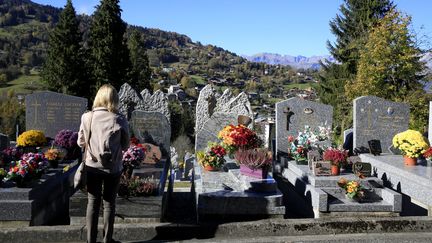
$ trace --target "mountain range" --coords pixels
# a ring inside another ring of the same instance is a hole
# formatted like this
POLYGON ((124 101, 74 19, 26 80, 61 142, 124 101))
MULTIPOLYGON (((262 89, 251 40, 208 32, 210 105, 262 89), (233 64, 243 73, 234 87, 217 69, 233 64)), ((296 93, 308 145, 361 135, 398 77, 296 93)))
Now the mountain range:
POLYGON ((320 61, 324 61, 326 60, 330 62, 335 62, 335 59, 331 56, 327 55, 321 56, 315 56, 307 57, 299 55, 298 56, 284 55, 277 54, 273 53, 261 53, 250 56, 241 55, 248 60, 254 62, 263 62, 268 64, 277 65, 288 65, 292 67, 297 69, 301 68, 306 69, 310 68, 315 69, 320 69, 320 61))

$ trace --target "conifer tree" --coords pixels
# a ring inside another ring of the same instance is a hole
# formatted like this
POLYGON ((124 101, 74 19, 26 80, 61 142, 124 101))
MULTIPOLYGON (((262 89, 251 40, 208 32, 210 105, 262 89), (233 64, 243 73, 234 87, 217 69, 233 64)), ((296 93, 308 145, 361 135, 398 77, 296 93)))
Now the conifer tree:
POLYGON ((63 10, 60 15, 59 22, 51 33, 49 39, 47 51, 47 57, 41 74, 43 79, 47 84, 48 88, 53 91, 74 95, 89 97, 85 90, 88 90, 89 85, 86 73, 84 57, 82 49, 80 44, 83 39, 78 27, 79 23, 76 17, 76 13, 71 1, 72 0, 68 0, 63 10))
POLYGON ((345 84, 350 80, 355 79, 359 57, 359 52, 364 46, 367 41, 369 29, 375 25, 379 19, 383 18, 388 11, 393 7, 392 1, 386 0, 346 0, 340 7, 340 12, 334 19, 330 21, 330 28, 332 32, 336 37, 336 41, 334 44, 327 42, 328 48, 332 56, 336 59, 337 63, 322 63, 324 72, 321 76, 320 84, 317 88, 318 93, 322 102, 334 106, 334 120, 335 136, 341 135, 342 131, 350 127, 352 122, 352 117, 350 114, 352 107, 351 100, 345 96, 345 84))
POLYGON ((130 53, 131 69, 129 74, 130 80, 130 85, 136 90, 140 91, 144 89, 148 89, 149 91, 153 90, 150 84, 151 71, 148 58, 144 44, 141 34, 137 31, 133 30, 129 38, 128 42, 128 46, 130 53))
POLYGON ((90 55, 89 64, 91 67, 92 77, 95 85, 92 91, 95 92, 102 84, 111 83, 118 91, 122 84, 128 81, 128 71, 130 67, 129 51, 127 47, 126 40, 124 35, 126 30, 126 24, 121 18, 121 9, 119 5, 119 0, 101 0, 101 4, 97 6, 93 16, 93 20, 90 29, 90 35, 88 45, 90 55))

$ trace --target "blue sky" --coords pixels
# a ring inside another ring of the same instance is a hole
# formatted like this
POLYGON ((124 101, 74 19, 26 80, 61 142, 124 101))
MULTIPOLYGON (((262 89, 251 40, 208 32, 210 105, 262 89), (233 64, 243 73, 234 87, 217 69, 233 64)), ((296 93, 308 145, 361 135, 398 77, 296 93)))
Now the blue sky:
MULTIPOLYGON (((194 41, 199 41, 203 44, 212 44, 236 53, 250 55, 265 52, 294 55, 303 55, 308 56, 329 54, 325 44, 327 40, 334 41, 334 37, 329 31, 329 21, 336 16, 342 0, 204 0, 121 0, 120 5, 123 10, 122 15, 123 20, 130 24, 187 34, 194 41)), ((432 0, 395 0, 398 9, 412 16, 413 27, 416 31, 426 35, 432 37, 432 20, 430 13, 432 6, 432 0)), ((72 0, 77 13, 91 14, 100 0, 72 0)), ((61 7, 65 6, 66 0, 32 0, 38 3, 61 7)))

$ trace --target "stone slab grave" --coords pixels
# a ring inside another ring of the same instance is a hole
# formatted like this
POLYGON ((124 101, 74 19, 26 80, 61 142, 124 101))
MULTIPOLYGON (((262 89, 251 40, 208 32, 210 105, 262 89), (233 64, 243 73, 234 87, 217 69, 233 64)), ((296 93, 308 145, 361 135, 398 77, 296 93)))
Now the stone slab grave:
POLYGON ((48 91, 43 91, 41 92, 36 92, 26 96, 25 100, 26 110, 26 130, 40 130, 44 132, 45 136, 53 138, 61 129, 67 129, 78 132, 81 120, 81 116, 87 109, 87 99, 79 97, 48 91))
POLYGON ((242 175, 238 169, 229 169, 228 172, 220 171, 204 171, 195 159, 194 164, 194 186, 196 195, 197 207, 197 212, 199 221, 214 220, 224 220, 228 221, 237 220, 267 218, 277 217, 282 218, 285 213, 285 208, 282 202, 282 195, 277 188, 274 180, 270 175, 264 180, 257 179, 242 175))
POLYGON ((288 161, 288 168, 283 171, 283 176, 292 184, 297 195, 293 196, 295 204, 295 211, 307 213, 316 218, 326 217, 363 216, 397 216, 402 209, 402 195, 394 191, 384 187, 382 180, 374 177, 367 177, 362 179, 357 178, 353 173, 343 172, 338 176, 315 176, 312 171, 308 168, 308 165, 298 165, 293 161, 288 161), (367 191, 367 198, 360 202, 353 202, 346 199, 343 190, 337 186, 337 183, 342 176, 348 180, 355 180, 360 181, 367 188, 372 190, 367 191))
MULTIPOLYGON (((432 165, 425 160, 420 160, 416 166, 405 166, 404 164, 402 155, 389 155, 389 154, 378 156, 374 156, 370 154, 360 154, 359 156, 363 162, 367 162, 371 164, 374 172, 378 178, 381 178, 385 183, 385 185, 411 198, 411 203, 415 204, 427 210, 429 216, 432 216, 432 165)), ((408 207, 410 205, 403 205, 408 207)))
MULTIPOLYGON (((155 196, 139 197, 131 197, 127 198, 121 197, 117 197, 116 202, 117 206, 116 213, 116 221, 121 223, 134 222, 160 221, 162 217, 163 203, 163 195, 170 165, 170 144, 171 128, 165 115, 160 112, 135 110, 131 114, 130 124, 132 133, 137 137, 146 149, 146 160, 137 168, 133 170, 132 176, 137 176, 141 178, 151 178, 157 182, 157 192, 155 196)), ((80 225, 85 225, 85 218, 87 201, 87 197, 84 193, 77 192, 71 197, 69 211, 71 219, 71 224, 80 225)))
POLYGON ((58 224, 68 224, 68 215, 69 199, 72 192, 71 187, 73 180, 73 176, 78 166, 77 162, 71 161, 64 161, 59 164, 58 168, 51 168, 38 180, 33 183, 31 188, 17 188, 13 182, 9 181, 3 183, 0 187, 0 228, 18 227, 25 226, 51 225, 58 224), (62 171, 65 166, 69 166, 70 170, 62 171))
POLYGON ((380 140, 383 151, 388 151, 388 148, 391 146, 393 137, 398 133, 402 132, 408 129, 409 121, 409 105, 405 103, 394 102, 373 96, 362 96, 354 100, 353 115, 353 148, 364 147, 368 148, 368 140, 380 140))
POLYGON ((332 106, 310 101, 295 97, 276 103, 276 152, 279 154, 288 153, 288 136, 293 135, 291 136, 297 137, 299 132, 304 131, 306 125, 309 126, 312 131, 317 130, 319 126, 328 127, 332 127, 333 108, 332 106))

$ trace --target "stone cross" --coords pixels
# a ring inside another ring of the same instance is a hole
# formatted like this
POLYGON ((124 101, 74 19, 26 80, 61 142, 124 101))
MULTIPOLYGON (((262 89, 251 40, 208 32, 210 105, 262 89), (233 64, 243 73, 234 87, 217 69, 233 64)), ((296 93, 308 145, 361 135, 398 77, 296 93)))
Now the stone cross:
POLYGON ((291 116, 295 115, 294 114, 294 112, 289 109, 291 108, 287 107, 286 107, 283 112, 284 114, 285 112, 287 120, 286 125, 286 130, 289 131, 289 125, 291 122, 291 116))

